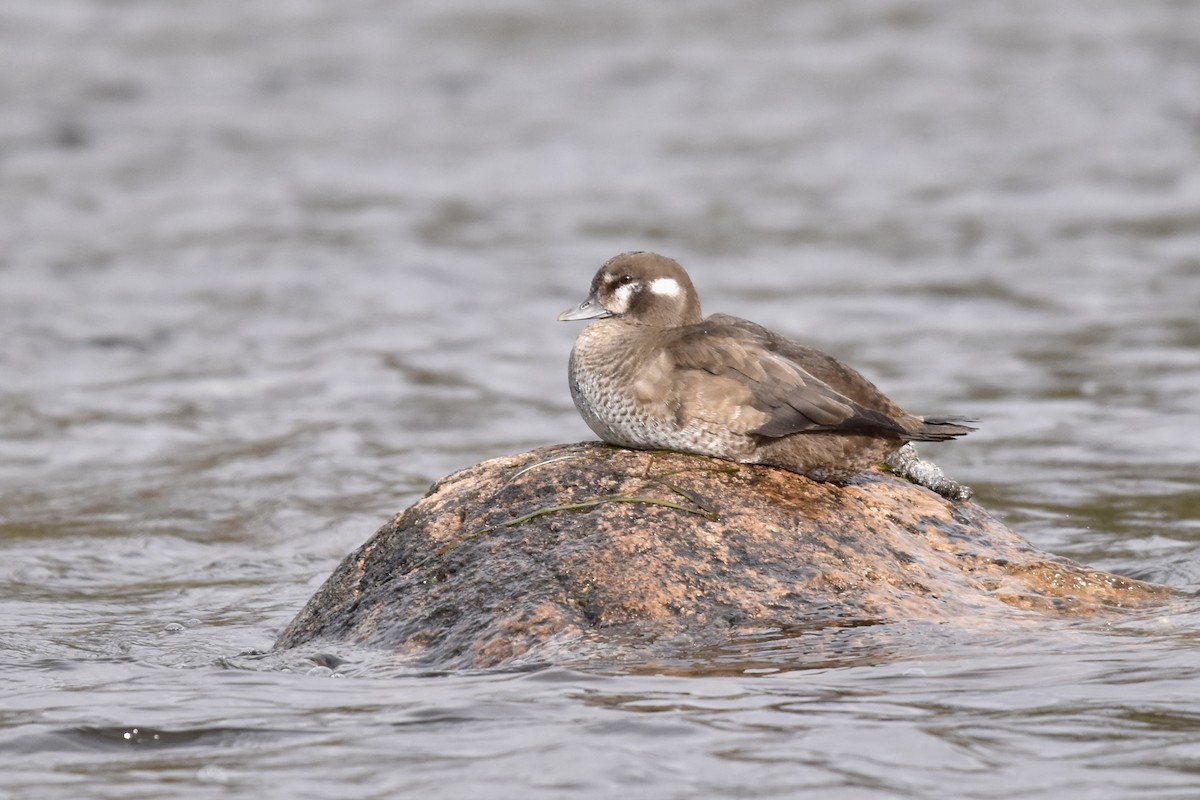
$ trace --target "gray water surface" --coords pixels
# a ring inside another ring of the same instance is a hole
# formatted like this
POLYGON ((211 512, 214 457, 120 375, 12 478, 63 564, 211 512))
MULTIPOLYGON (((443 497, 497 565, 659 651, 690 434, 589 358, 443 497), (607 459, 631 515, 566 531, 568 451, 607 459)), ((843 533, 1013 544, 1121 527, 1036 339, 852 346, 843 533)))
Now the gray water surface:
POLYGON ((978 416, 982 430, 963 441, 924 450, 1037 547, 1191 592, 1200 584, 1200 4, 1164 0, 743 2, 342 2, 155 3, 148 0, 0 1, 0 796, 18 798, 396 797, 495 798, 1192 798, 1200 796, 1200 662, 1194 609, 1056 622, 1016 616, 1008 630, 923 626, 760 632, 683 662, 606 670, 412 674, 378 653, 333 650, 322 660, 261 653, 345 554, 443 475, 495 455, 590 437, 565 390, 565 360, 577 329, 553 317, 581 299, 598 264, 623 249, 659 249, 688 266, 708 311, 738 313, 838 354, 915 412, 978 416))

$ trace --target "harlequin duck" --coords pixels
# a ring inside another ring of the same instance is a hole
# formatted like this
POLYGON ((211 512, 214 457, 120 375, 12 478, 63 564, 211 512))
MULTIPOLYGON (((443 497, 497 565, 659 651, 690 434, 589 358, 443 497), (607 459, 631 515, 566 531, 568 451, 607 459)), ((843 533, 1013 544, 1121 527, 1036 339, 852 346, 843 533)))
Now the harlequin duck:
POLYGON ((607 261, 594 276, 587 300, 558 316, 561 321, 595 320, 579 334, 570 357, 569 382, 574 402, 589 427, 607 443, 638 449, 667 449, 703 454, 739 462, 780 466, 820 481, 842 481, 888 458, 910 441, 945 441, 974 431, 959 418, 927 419, 906 412, 856 371, 831 356, 788 339, 747 320, 723 314, 702 317, 698 296, 688 275, 676 261, 654 252, 626 252, 607 261))

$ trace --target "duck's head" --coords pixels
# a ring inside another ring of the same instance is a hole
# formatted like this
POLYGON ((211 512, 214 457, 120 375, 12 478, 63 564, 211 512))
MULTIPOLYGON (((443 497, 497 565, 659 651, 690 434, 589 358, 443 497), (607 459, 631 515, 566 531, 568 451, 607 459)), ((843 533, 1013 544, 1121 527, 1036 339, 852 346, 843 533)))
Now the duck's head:
POLYGON ((676 261, 653 252, 634 251, 620 254, 606 262, 593 277, 589 297, 576 307, 561 313, 557 319, 564 321, 616 318, 659 327, 673 327, 698 322, 702 319, 698 297, 688 275, 676 261))

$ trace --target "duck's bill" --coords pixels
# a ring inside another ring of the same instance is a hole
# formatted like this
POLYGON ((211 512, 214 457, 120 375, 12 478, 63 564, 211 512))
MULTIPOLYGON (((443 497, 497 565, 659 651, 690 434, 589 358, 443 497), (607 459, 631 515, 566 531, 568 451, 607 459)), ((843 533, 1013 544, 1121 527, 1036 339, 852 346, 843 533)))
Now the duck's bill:
POLYGON ((558 317, 558 321, 569 321, 599 319, 613 316, 612 312, 602 306, 595 296, 591 296, 574 308, 562 312, 558 317))

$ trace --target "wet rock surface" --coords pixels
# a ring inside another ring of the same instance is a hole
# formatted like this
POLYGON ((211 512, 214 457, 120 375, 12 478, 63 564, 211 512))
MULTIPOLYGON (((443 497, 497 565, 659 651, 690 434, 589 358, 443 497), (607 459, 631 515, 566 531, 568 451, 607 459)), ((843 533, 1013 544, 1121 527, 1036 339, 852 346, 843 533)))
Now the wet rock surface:
POLYGON ((871 470, 845 486, 819 483, 781 469, 740 465, 693 455, 634 451, 592 443, 554 446, 487 461, 448 476, 345 559, 276 641, 279 649, 332 640, 391 650, 401 662, 441 667, 485 667, 534 661, 573 662, 599 656, 609 660, 660 656, 673 647, 715 645, 735 631, 869 625, 914 620, 972 625, 1024 615, 1087 615, 1164 603, 1172 590, 1110 574, 1038 550, 971 502, 954 502, 888 473, 871 470))

